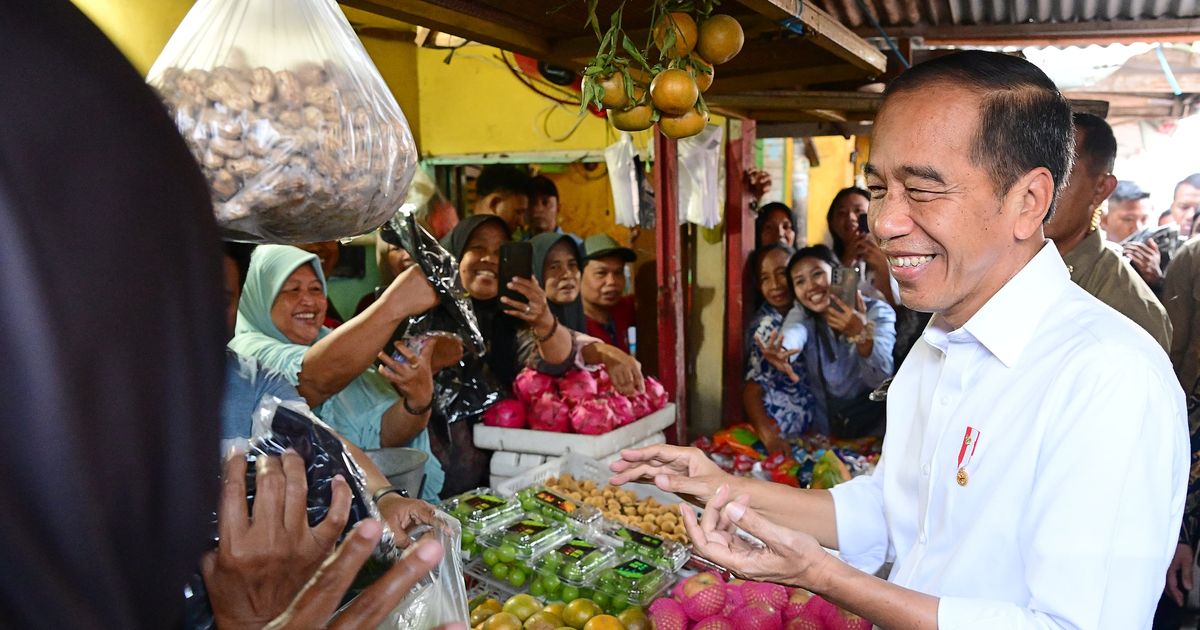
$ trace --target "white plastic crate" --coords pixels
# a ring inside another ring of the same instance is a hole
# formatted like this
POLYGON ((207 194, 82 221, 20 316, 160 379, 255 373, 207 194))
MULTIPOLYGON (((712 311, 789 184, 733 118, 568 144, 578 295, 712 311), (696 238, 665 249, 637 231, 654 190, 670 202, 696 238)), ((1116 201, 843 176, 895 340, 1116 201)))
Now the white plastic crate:
POLYGON ((665 429, 675 422, 676 408, 674 403, 668 403, 665 407, 630 424, 601 435, 587 435, 494 427, 477 424, 474 428, 474 442, 477 447, 490 450, 558 456, 568 452, 572 452, 598 459, 611 455, 624 448, 628 448, 665 429))
MULTIPOLYGON (((569 451, 567 454, 493 486, 494 492, 505 497, 514 496, 517 491, 528 486, 540 483, 551 477, 570 472, 576 479, 589 479, 601 484, 605 483, 612 476, 607 463, 569 451)), ((681 498, 673 494, 661 490, 652 484, 630 483, 621 487, 631 490, 641 498, 652 497, 662 503, 671 504, 681 502, 681 498)))

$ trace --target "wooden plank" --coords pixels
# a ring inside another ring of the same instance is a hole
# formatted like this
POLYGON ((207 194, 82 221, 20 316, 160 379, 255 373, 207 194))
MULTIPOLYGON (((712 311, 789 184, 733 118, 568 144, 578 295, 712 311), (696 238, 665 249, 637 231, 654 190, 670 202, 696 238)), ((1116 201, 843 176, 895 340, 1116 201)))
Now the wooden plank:
POLYGON ((677 142, 655 132, 653 175, 655 182, 656 227, 656 277, 658 285, 657 305, 658 323, 658 378, 676 405, 677 416, 675 427, 674 444, 688 444, 686 375, 684 369, 686 361, 683 318, 683 283, 680 250, 680 233, 678 209, 677 172, 677 142))
POLYGON ((726 95, 713 95, 710 100, 719 106, 740 109, 764 111, 802 111, 818 109, 833 110, 844 112, 861 112, 872 113, 876 111, 882 101, 882 95, 877 93, 858 92, 782 91, 742 93, 726 95))
POLYGON ((725 154, 726 192, 724 225, 726 270, 724 350, 722 410, 725 426, 743 417, 741 396, 744 385, 744 358, 748 350, 745 346, 743 333, 752 314, 749 310, 754 301, 754 277, 747 269, 747 262, 755 244, 755 217, 748 207, 752 198, 744 173, 754 165, 754 146, 756 123, 752 120, 743 121, 731 120, 728 124, 728 137, 725 154))
POLYGON ((883 53, 808 0, 737 0, 742 4, 760 14, 777 21, 798 20, 804 29, 805 36, 822 48, 832 53, 847 63, 865 70, 874 75, 883 73, 886 69, 886 59, 883 53))
POLYGON ((795 69, 776 70, 731 76, 721 74, 721 68, 717 69, 717 74, 709 93, 714 94, 724 94, 754 90, 764 90, 780 88, 797 89, 811 84, 850 80, 863 78, 863 71, 857 67, 846 65, 838 65, 795 69))
MULTIPOLYGON (((888 27, 888 34, 894 38, 921 37, 928 44, 955 44, 1056 45, 1098 43, 1126 43, 1152 41, 1185 41, 1190 43, 1200 39, 1200 18, 1129 20, 1041 23, 969 25, 961 24, 898 26, 888 27)), ((868 25, 851 31, 863 37, 876 37, 879 33, 868 25)))
POLYGON ((537 28, 519 28, 503 23, 513 21, 510 15, 506 20, 499 20, 481 7, 468 13, 445 6, 440 2, 432 0, 341 0, 341 4, 375 14, 463 37, 469 40, 532 56, 536 58, 547 58, 552 48, 548 40, 536 34, 537 28))

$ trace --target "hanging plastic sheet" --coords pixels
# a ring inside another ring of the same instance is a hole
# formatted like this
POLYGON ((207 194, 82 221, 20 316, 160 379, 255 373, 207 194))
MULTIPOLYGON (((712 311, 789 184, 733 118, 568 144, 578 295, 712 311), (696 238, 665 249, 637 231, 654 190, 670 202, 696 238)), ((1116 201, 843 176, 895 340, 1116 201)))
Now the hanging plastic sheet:
POLYGON ((604 153, 614 201, 616 223, 623 226, 632 227, 639 225, 639 191, 636 170, 636 154, 630 134, 626 132, 621 132, 618 142, 606 148, 604 153))
POLYGON ((723 127, 709 124, 700 134, 678 140, 678 167, 679 215, 681 224, 685 221, 708 228, 716 227, 721 221, 720 162, 723 127))

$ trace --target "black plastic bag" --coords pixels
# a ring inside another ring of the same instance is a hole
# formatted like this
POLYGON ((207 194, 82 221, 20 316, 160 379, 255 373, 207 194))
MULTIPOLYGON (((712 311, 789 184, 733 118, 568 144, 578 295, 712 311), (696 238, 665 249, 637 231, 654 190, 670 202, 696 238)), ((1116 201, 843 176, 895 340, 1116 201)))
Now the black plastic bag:
MULTIPOLYGON (((255 412, 252 437, 246 448, 247 469, 246 476, 247 502, 252 514, 255 492, 256 462, 259 457, 278 456, 291 447, 305 462, 308 497, 307 516, 310 527, 320 523, 327 515, 332 495, 332 479, 340 473, 349 485, 352 495, 347 523, 339 539, 339 544, 358 522, 366 518, 382 519, 377 507, 367 492, 364 474, 334 433, 323 423, 306 413, 307 407, 300 403, 295 410, 273 396, 265 396, 255 412)), ((348 595, 356 594, 385 572, 400 555, 394 532, 385 524, 380 542, 356 579, 348 595)), ((202 576, 197 571, 185 587, 185 628, 210 630, 216 627, 202 576)), ((217 544, 215 513, 213 547, 217 544)))
POLYGON ((420 267, 440 298, 439 306, 426 313, 409 319, 404 337, 409 337, 433 331, 443 331, 455 333, 462 339, 465 351, 481 356, 485 351, 484 341, 468 295, 460 280, 458 262, 452 254, 442 247, 440 243, 417 222, 415 215, 397 213, 381 231, 381 237, 386 241, 404 248, 420 267))

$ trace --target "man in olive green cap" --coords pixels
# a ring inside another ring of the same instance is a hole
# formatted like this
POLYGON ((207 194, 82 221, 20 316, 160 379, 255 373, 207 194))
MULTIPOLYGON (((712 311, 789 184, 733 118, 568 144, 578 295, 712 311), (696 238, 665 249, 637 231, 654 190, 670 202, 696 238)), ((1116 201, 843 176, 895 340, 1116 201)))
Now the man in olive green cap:
POLYGON ((622 246, 608 234, 596 234, 586 238, 583 245, 585 260, 581 283, 581 292, 588 334, 618 348, 624 352, 630 353, 630 332, 635 324, 635 306, 633 296, 624 296, 626 282, 625 265, 636 261, 636 254, 632 249, 622 246))

